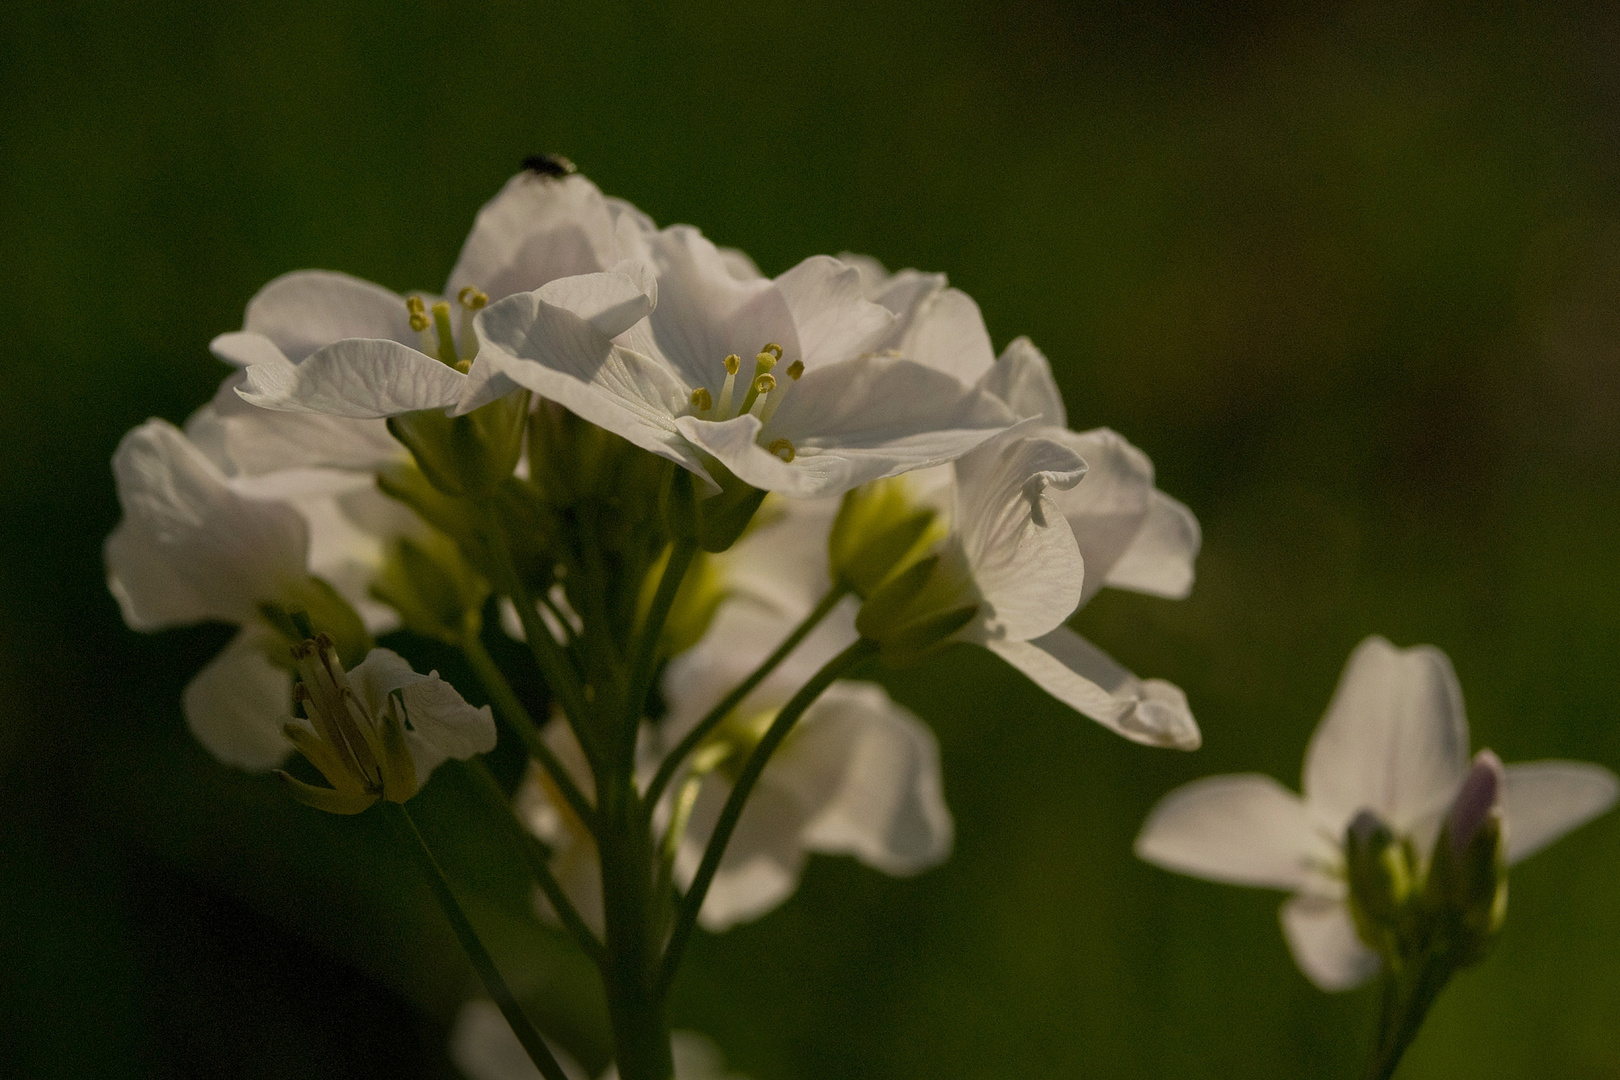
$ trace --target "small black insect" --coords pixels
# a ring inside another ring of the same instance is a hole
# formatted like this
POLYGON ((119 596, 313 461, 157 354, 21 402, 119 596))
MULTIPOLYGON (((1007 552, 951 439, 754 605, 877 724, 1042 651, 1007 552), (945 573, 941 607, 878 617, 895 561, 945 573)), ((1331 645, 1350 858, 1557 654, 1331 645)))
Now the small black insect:
POLYGON ((572 161, 562 155, 550 154, 536 154, 525 157, 522 162, 522 168, 532 176, 542 178, 560 178, 576 173, 578 169, 572 161))

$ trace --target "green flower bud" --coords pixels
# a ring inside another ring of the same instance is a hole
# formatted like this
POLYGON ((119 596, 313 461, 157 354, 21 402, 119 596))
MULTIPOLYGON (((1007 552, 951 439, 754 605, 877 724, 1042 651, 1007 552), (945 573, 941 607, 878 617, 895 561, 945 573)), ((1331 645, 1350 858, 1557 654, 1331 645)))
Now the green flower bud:
POLYGON ((373 596, 397 610, 406 628, 455 646, 470 633, 476 633, 484 601, 490 592, 486 581, 474 571, 451 540, 437 535, 425 539, 399 538, 392 547, 370 590, 373 596))
POLYGON ((849 587, 857 596, 869 597, 890 574, 936 542, 941 531, 935 528, 937 516, 933 509, 916 505, 909 497, 907 482, 902 478, 872 482, 845 494, 829 538, 830 569, 833 580, 849 587))
POLYGON ((1345 849, 1350 908, 1360 939, 1398 967, 1405 938, 1410 936, 1411 913, 1408 906, 1415 886, 1410 850, 1377 815, 1368 810, 1361 810, 1347 828, 1345 849))
POLYGON ((1474 963, 1488 953, 1504 921, 1507 901, 1507 881, 1500 796, 1506 773, 1499 759, 1489 749, 1477 753, 1474 763, 1445 820, 1432 857, 1425 895, 1426 904, 1436 913, 1444 946, 1452 953, 1458 966, 1474 963))

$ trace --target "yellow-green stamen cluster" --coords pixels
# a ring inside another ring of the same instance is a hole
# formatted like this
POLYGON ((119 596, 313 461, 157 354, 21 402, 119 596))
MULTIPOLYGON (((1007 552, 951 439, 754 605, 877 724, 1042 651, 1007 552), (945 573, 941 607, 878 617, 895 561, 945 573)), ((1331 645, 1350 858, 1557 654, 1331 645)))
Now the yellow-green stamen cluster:
POLYGON ((442 300, 429 304, 420 296, 407 297, 406 304, 410 328, 421 336, 421 351, 464 373, 468 371, 479 348, 473 326, 473 316, 490 302, 487 294, 473 286, 466 286, 458 293, 456 303, 460 313, 457 326, 452 324, 450 303, 442 300))
POLYGON ((414 795, 418 787, 415 766, 405 740, 402 698, 392 695, 380 716, 373 716, 353 690, 339 660, 332 638, 323 633, 292 646, 291 653, 300 679, 293 694, 312 727, 289 723, 282 730, 305 758, 326 778, 332 788, 322 788, 304 783, 284 772, 278 774, 296 799, 318 809, 341 814, 357 814, 381 799, 402 803, 414 795))
MULTIPOLYGON (((785 384, 772 372, 782 359, 783 350, 779 344, 769 343, 757 354, 753 374, 748 378, 739 403, 737 379, 743 362, 737 354, 728 355, 723 361, 726 373, 718 398, 705 386, 691 391, 690 402, 693 414, 705 420, 724 421, 746 414, 754 415, 764 425, 768 424, 792 386, 804 373, 804 363, 797 359, 784 370, 788 380, 785 384)), ((796 449, 787 438, 776 438, 766 448, 786 462, 794 461, 796 449)))

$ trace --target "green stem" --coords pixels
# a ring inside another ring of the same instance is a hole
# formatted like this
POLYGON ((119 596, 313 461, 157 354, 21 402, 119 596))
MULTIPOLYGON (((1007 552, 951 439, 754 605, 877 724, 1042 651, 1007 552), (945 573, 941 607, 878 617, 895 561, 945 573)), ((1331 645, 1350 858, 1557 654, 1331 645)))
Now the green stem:
POLYGON ((569 1080, 544 1040, 522 1009, 456 898, 448 881, 404 804, 390 803, 398 808, 398 818, 404 825, 429 885, 483 983, 532 1061, 547 1080, 569 1080))
POLYGON ((787 736, 799 718, 829 685, 876 655, 879 645, 862 637, 825 664, 789 701, 777 715, 742 767, 717 821, 692 884, 682 899, 661 966, 658 987, 660 994, 665 993, 671 983, 707 892, 749 796, 772 755, 787 736))
POLYGON ((1365 1075, 1368 1080, 1391 1080, 1406 1051, 1415 1039, 1429 1011, 1455 970, 1454 964, 1442 959, 1432 959, 1414 971, 1386 974, 1378 1038, 1365 1075))
POLYGON ((651 686, 658 656, 658 647, 666 620, 687 571, 698 550, 696 539, 678 538, 672 541, 672 549, 655 595, 636 638, 631 656, 624 713, 624 726, 618 761, 625 776, 633 773, 634 753, 640 722, 651 686))
MULTIPOLYGON (((656 982, 657 948, 654 927, 652 885, 653 857, 651 835, 634 801, 633 791, 627 791, 624 798, 609 806, 600 851, 606 938, 610 961, 602 972, 618 1064, 622 1080, 669 1080, 673 1069, 667 1024, 663 1012, 663 999, 656 982)), ((632 788, 630 777, 623 778, 626 788, 632 788)))
POLYGON ((564 654, 539 615, 537 604, 517 572, 504 531, 494 506, 487 506, 485 516, 490 547, 496 563, 497 587, 514 603, 530 649, 548 684, 560 700, 565 715, 588 756, 593 753, 594 745, 583 737, 583 727, 590 713, 584 694, 568 657, 564 654))
POLYGON ((565 767, 546 743, 537 726, 475 632, 463 639, 462 651, 489 694, 496 708, 523 742, 530 756, 539 761, 570 806, 594 836, 597 830, 595 809, 577 785, 565 767))
POLYGON ((835 585, 775 650, 741 683, 707 713, 665 758, 647 789, 645 803, 650 808, 656 806, 664 791, 683 762, 724 719, 785 660, 788 655, 815 629, 848 593, 847 586, 835 585))
POLYGON ((527 866, 564 926, 600 969, 609 962, 605 947, 587 925, 566 895, 551 870, 548 855, 543 845, 516 817, 505 793, 485 763, 476 757, 463 763, 486 806, 519 845, 527 866))

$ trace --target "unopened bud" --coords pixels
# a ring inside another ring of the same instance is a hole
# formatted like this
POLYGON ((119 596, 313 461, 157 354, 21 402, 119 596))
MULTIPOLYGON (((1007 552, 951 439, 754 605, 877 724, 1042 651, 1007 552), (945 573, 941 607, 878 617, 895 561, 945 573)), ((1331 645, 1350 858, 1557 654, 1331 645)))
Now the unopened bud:
POLYGON ((1407 848, 1374 812, 1364 809, 1354 817, 1347 830, 1345 846, 1350 905, 1359 936, 1370 947, 1387 956, 1399 950, 1403 921, 1414 884, 1411 862, 1407 848))

